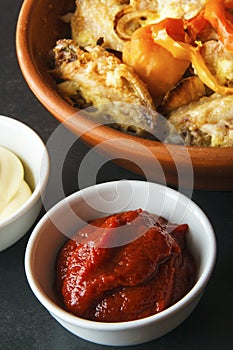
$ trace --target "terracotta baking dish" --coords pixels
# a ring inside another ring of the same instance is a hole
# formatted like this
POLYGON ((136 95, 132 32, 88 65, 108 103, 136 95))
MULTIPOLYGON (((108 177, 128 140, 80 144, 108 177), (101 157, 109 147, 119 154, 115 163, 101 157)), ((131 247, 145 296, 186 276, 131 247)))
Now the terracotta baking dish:
POLYGON ((35 95, 51 114, 90 146, 97 146, 102 153, 122 167, 126 169, 144 176, 149 180, 166 184, 180 188, 192 188, 206 190, 233 190, 233 148, 225 148, 219 149, 199 147, 185 147, 177 145, 165 145, 159 142, 128 135, 104 125, 97 126, 91 121, 87 119, 66 103, 57 93, 55 84, 49 72, 49 52, 54 46, 57 39, 70 37, 69 25, 62 22, 60 16, 74 10, 75 0, 25 0, 19 15, 16 34, 16 46, 19 63, 23 74, 29 86, 35 95))

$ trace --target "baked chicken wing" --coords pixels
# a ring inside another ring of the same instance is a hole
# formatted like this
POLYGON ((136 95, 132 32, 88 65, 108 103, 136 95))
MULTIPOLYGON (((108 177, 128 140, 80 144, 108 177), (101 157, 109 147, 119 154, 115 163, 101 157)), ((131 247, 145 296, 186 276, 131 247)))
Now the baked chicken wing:
POLYGON ((140 136, 144 136, 148 134, 154 135, 156 127, 157 115, 152 99, 145 84, 141 81, 131 68, 124 64, 114 55, 110 53, 100 46, 87 46, 83 48, 79 46, 72 40, 64 39, 58 41, 56 46, 53 51, 54 55, 55 67, 51 72, 57 81, 58 90, 65 100, 75 107, 81 108, 85 108, 89 115, 99 121, 110 124, 124 131, 131 132, 140 136))

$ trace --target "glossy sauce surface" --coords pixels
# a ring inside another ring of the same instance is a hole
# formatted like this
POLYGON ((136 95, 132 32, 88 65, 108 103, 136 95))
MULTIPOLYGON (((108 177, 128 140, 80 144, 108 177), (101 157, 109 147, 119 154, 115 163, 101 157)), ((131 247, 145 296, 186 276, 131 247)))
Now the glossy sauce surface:
POLYGON ((56 287, 63 300, 65 306, 69 311, 78 316, 86 319, 105 322, 116 322, 134 320, 155 314, 167 308, 183 297, 192 287, 195 282, 196 274, 196 268, 194 259, 186 248, 185 235, 188 229, 187 224, 179 225, 171 224, 164 219, 139 209, 94 220, 80 230, 72 240, 68 240, 59 253, 56 266, 56 287))

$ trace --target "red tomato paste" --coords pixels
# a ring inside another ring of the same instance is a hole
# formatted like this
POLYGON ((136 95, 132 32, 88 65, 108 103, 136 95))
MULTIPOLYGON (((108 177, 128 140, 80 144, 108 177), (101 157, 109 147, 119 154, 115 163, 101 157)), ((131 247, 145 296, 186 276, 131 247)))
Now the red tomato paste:
POLYGON ((79 231, 72 240, 68 240, 60 252, 57 259, 56 270, 57 275, 56 286, 62 298, 66 308, 73 314, 86 319, 105 322, 116 322, 134 320, 155 314, 167 308, 183 297, 192 287, 195 283, 196 271, 195 261, 186 247, 185 236, 189 226, 185 224, 179 225, 171 224, 164 219, 139 209, 109 216, 104 218, 93 220, 79 231))

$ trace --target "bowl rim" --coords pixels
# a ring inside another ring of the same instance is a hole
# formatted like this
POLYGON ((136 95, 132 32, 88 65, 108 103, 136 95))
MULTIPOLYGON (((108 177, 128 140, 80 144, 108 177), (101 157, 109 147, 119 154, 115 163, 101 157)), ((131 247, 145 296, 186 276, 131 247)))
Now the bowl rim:
POLYGON ((60 319, 69 324, 83 328, 111 331, 127 330, 128 329, 140 327, 165 319, 169 316, 174 315, 178 309, 183 308, 198 297, 203 292, 205 287, 209 280, 215 265, 217 250, 215 232, 207 216, 198 205, 186 196, 171 188, 159 184, 148 182, 158 191, 165 191, 170 196, 176 197, 179 196, 180 200, 185 201, 195 211, 205 227, 209 237, 209 245, 210 255, 201 275, 198 278, 195 284, 189 292, 180 300, 163 311, 154 315, 144 318, 136 320, 121 322, 99 322, 87 320, 74 315, 64 309, 50 299, 46 294, 34 277, 31 264, 32 259, 38 242, 38 238, 41 228, 46 225, 49 216, 61 208, 65 201, 69 201, 76 200, 96 188, 103 188, 110 187, 120 181, 126 181, 131 183, 135 186, 139 186, 147 181, 135 180, 118 180, 99 184, 88 187, 74 193, 63 199, 56 204, 43 216, 34 229, 29 239, 25 253, 25 271, 30 286, 34 294, 46 309, 56 318, 60 319))
MULTIPOLYGON (((36 141, 43 151, 43 172, 40 172, 39 180, 35 187, 30 196, 24 204, 9 216, 4 219, 0 220, 0 229, 12 223, 22 216, 37 202, 41 195, 45 190, 46 186, 49 176, 49 172, 50 164, 48 152, 44 143, 38 134, 30 127, 24 123, 11 117, 0 115, 0 123, 2 122, 11 126, 15 126, 26 131, 27 134, 30 133, 36 141)), ((5 146, 0 143, 1 147, 5 147, 5 146)), ((28 166, 30 167, 30 163, 28 166)))

